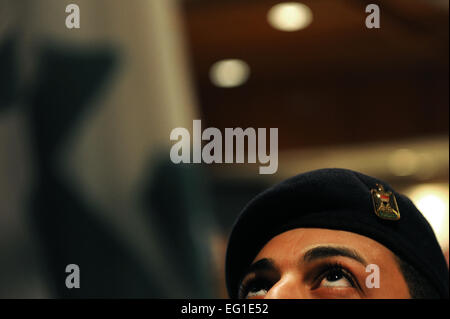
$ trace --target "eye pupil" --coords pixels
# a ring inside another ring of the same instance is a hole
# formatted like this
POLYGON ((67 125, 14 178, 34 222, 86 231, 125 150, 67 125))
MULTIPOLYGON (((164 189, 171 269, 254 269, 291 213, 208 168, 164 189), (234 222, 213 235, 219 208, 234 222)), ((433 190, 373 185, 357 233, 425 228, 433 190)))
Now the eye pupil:
POLYGON ((326 277, 327 280, 330 281, 337 281, 343 278, 344 277, 341 271, 335 270, 333 271, 331 271, 326 277))

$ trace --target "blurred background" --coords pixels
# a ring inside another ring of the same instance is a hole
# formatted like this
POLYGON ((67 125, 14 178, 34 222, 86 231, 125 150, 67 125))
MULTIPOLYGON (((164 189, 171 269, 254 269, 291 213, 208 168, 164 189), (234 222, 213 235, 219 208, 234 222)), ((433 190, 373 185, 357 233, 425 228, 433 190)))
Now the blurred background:
POLYGON ((327 167, 350 168, 386 180, 400 191, 409 195, 432 225, 448 261, 449 199, 448 0, 376 0, 381 10, 381 29, 366 29, 366 6, 371 2, 359 0, 307 0, 293 3, 265 0, 0 0, 0 298, 227 298, 224 279, 224 256, 228 234, 239 211, 256 193, 285 178, 309 170, 327 167), (192 119, 201 119, 203 127, 279 128, 279 167, 275 175, 258 175, 258 164, 196 165, 173 165, 169 157, 171 129, 182 126, 192 131, 192 119), (80 6, 81 28, 67 29, 65 7, 72 2, 80 6), (67 264, 78 264, 81 272, 81 289, 66 289, 67 264))

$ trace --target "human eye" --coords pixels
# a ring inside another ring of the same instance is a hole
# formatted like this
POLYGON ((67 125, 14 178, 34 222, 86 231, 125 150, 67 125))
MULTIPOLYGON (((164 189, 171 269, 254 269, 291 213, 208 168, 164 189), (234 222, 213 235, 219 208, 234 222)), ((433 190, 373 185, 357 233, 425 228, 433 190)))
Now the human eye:
POLYGON ((270 279, 257 275, 255 275, 250 278, 244 279, 240 287, 239 292, 239 299, 251 299, 262 298, 266 295, 273 285, 273 283, 270 279))
POLYGON ((319 274, 316 280, 317 285, 316 289, 321 287, 326 288, 357 288, 357 282, 355 278, 352 273, 342 266, 338 264, 332 264, 330 265, 326 265, 319 274))

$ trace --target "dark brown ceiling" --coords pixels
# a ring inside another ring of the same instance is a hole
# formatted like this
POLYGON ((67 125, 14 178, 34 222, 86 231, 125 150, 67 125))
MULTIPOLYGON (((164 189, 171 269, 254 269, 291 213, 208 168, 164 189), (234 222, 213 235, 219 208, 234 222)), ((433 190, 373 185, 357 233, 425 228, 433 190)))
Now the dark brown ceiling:
POLYGON ((379 141, 448 133, 448 9, 433 5, 434 1, 408 0, 377 0, 381 10, 381 29, 366 29, 364 22, 366 17, 365 6, 371 2, 355 0, 316 0, 304 1, 314 12, 314 21, 308 28, 294 32, 284 32, 273 29, 267 22, 266 15, 271 6, 281 1, 260 0, 184 1, 184 18, 196 88, 205 125, 219 127, 279 127, 279 148, 286 149, 335 144, 346 144, 379 141), (215 87, 209 80, 209 67, 222 58, 241 58, 251 66, 251 77, 243 86, 227 89, 215 87))

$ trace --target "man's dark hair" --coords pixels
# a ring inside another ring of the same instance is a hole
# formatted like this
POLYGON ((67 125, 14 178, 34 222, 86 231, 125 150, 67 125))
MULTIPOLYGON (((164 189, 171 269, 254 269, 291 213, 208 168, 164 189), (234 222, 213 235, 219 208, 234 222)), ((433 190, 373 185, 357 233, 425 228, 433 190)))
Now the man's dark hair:
POLYGON ((400 270, 408 286, 409 291, 411 298, 416 299, 438 299, 441 297, 437 291, 424 276, 417 271, 414 267, 396 255, 396 259, 400 270))

